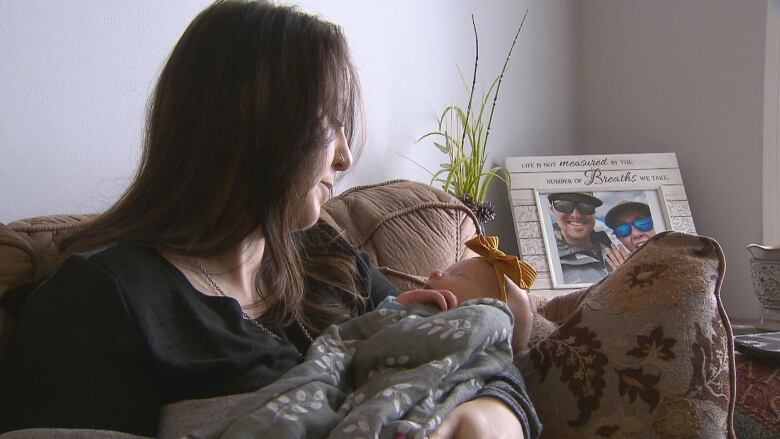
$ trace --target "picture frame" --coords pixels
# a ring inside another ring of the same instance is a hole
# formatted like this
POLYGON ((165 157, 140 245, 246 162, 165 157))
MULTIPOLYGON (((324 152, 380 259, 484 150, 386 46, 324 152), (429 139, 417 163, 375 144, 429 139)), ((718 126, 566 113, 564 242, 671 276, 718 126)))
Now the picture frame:
POLYGON ((617 262, 607 254, 621 249, 630 254, 656 233, 667 230, 696 232, 675 153, 509 157, 505 164, 511 176, 509 195, 520 257, 536 269, 539 275, 531 289, 536 293, 552 297, 591 285, 610 273, 617 262))

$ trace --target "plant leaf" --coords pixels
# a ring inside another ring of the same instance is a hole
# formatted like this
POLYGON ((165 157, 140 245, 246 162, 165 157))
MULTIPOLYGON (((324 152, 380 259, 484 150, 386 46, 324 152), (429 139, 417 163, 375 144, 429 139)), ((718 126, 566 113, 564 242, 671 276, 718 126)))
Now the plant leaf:
POLYGON ((434 142, 434 144, 442 153, 449 154, 450 147, 437 142, 434 142))
POLYGON ((437 131, 433 131, 428 133, 427 133, 416 140, 416 142, 419 142, 428 137, 436 135, 443 136, 444 136, 444 133, 437 131))

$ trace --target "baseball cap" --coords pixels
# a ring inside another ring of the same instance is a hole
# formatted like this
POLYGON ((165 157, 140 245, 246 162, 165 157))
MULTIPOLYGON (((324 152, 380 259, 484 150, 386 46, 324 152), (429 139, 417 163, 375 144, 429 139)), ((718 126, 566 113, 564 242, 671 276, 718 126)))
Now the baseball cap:
POLYGON ((550 203, 556 200, 584 201, 593 204, 594 207, 600 207, 603 203, 598 197, 593 196, 591 192, 561 192, 559 193, 552 193, 548 195, 548 199, 550 203))
POLYGON ((637 211, 642 213, 646 216, 651 216, 650 208, 647 204, 634 201, 621 201, 610 209, 605 216, 604 222, 609 227, 613 229, 617 226, 617 218, 626 212, 633 211, 637 211))

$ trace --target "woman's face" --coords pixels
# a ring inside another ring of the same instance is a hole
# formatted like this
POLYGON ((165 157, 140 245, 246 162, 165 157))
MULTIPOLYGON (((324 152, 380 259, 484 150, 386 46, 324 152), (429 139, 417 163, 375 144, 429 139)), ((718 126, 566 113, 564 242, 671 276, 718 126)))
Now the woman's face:
MULTIPOLYGON (((586 246, 591 245, 590 240, 590 236, 594 229, 595 225, 595 213, 585 214, 576 206, 571 213, 561 212, 557 210, 550 204, 550 209, 554 216, 556 222, 561 230, 561 234, 566 242, 573 245, 586 246)), ((573 198, 568 201, 578 202, 587 200, 577 198, 573 198)))
POLYGON ((629 235, 617 238, 626 246, 626 248, 631 252, 644 245, 651 237, 655 236, 656 233, 654 229, 647 231, 642 231, 632 224, 635 220, 647 216, 646 212, 629 211, 618 216, 616 220, 617 224, 627 224, 631 227, 629 235))
POLYGON ((343 172, 349 169, 352 165, 353 158, 345 135, 344 128, 340 127, 333 127, 335 134, 331 138, 323 155, 323 160, 316 172, 319 178, 315 179, 314 186, 308 189, 303 206, 300 212, 298 228, 305 229, 315 224, 319 217, 321 206, 331 197, 334 183, 337 172, 343 172))

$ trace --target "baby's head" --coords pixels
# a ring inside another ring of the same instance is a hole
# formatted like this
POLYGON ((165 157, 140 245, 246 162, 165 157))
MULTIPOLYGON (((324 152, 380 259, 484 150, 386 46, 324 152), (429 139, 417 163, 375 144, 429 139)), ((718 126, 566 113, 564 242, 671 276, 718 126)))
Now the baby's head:
MULTIPOLYGON (((435 271, 431 273, 426 284, 425 289, 449 290, 458 298, 458 304, 471 299, 482 298, 490 298, 501 299, 502 292, 494 266, 486 258, 480 257, 461 260, 453 264, 444 271, 435 271)), ((513 340, 513 349, 515 353, 520 353, 525 348, 530 336, 532 320, 532 308, 527 293, 508 277, 502 275, 507 299, 507 304, 514 317, 513 340)))

